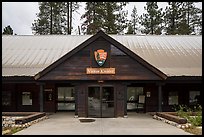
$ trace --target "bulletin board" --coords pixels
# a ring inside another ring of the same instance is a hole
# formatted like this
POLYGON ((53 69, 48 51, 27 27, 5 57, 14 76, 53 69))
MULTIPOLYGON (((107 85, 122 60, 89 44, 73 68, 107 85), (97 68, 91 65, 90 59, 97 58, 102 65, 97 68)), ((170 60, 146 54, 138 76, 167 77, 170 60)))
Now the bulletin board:
POLYGON ((137 103, 145 103, 145 95, 139 95, 139 102, 137 103))

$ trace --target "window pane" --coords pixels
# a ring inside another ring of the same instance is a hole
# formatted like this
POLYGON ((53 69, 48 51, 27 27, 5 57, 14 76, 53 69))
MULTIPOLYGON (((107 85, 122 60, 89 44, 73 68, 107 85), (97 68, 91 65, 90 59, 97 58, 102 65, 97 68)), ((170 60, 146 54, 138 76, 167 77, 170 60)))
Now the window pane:
POLYGON ((144 95, 143 91, 143 87, 128 87, 127 90, 127 110, 136 110, 139 106, 138 105, 139 97, 140 95, 144 95))
POLYGON ((58 110, 75 110, 75 102, 74 104, 75 98, 75 94, 74 87, 58 87, 58 110))
POLYGON ((74 88, 72 87, 59 87, 58 90, 58 101, 74 101, 75 99, 75 95, 74 88))
POLYGON ((58 101, 64 101, 64 87, 59 87, 58 90, 58 101))
POLYGON ((169 98, 168 99, 169 105, 178 105, 178 92, 169 92, 169 98))
POLYGON ((10 106, 11 104, 11 92, 9 91, 3 91, 2 94, 2 105, 5 106, 10 106))
POLYGON ((139 97, 139 95, 143 95, 143 87, 128 87, 127 90, 127 101, 138 101, 139 97))
POLYGON ((74 91, 73 87, 67 87, 65 91, 65 100, 68 101, 74 101, 75 99, 74 91))
POLYGON ((192 105, 200 104, 200 91, 190 91, 189 94, 189 104, 192 105))
POLYGON ((32 105, 32 101, 31 92, 22 92, 22 105, 32 105))

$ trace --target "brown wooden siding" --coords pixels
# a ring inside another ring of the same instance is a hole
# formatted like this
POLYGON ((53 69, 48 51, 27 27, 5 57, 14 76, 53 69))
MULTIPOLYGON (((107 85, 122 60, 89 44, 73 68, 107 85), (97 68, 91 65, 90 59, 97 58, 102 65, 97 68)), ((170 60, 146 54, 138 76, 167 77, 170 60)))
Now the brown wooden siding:
POLYGON ((178 103, 181 105, 189 105, 189 91, 200 91, 201 97, 202 95, 201 84, 197 84, 183 83, 185 84, 171 83, 173 84, 168 84, 164 85, 162 89, 163 97, 163 103, 162 110, 165 111, 174 111, 174 106, 170 105, 168 105, 168 100, 169 92, 174 91, 178 91, 178 103))
POLYGON ((3 84, 3 92, 11 92, 11 106, 2 106, 3 111, 39 111, 39 85, 37 85, 34 83, 18 83, 16 84, 3 84), (32 98, 32 105, 27 106, 23 105, 22 104, 22 92, 31 92, 32 98))
POLYGON ((125 101, 126 103, 126 97, 125 99, 126 95, 125 97, 126 91, 126 86, 122 84, 115 84, 115 89, 116 93, 115 94, 116 98, 115 105, 115 113, 116 117, 123 117, 125 114, 126 105, 125 101))
POLYGON ((145 67, 129 56, 118 49, 119 50, 111 50, 111 44, 101 38, 95 41, 72 56, 52 70, 40 78, 39 80, 161 80, 161 78, 157 75, 145 67), (98 49, 103 49, 108 52, 107 60, 106 60, 104 65, 102 66, 105 67, 115 67, 116 69, 116 74, 114 75, 87 75, 86 72, 86 68, 89 67, 98 67, 97 63, 96 63, 94 55, 94 51, 98 49), (120 52, 122 53, 117 53, 120 52), (120 54, 123 53, 122 55, 120 54))
POLYGON ((17 111, 17 102, 16 104, 17 100, 17 95, 15 91, 16 84, 2 84, 2 94, 11 94, 11 104, 8 106, 6 106, 2 105, 2 111, 17 111))
POLYGON ((82 84, 78 85, 77 84, 75 91, 76 89, 77 97, 78 102, 77 100, 77 106, 78 116, 81 117, 87 117, 87 101, 86 101, 88 96, 87 95, 86 89, 86 85, 82 84))
POLYGON ((56 110, 56 104, 57 106, 56 102, 57 98, 56 96, 57 92, 56 91, 55 84, 53 83, 46 83, 44 87, 44 92, 43 90, 44 95, 43 93, 44 101, 44 107, 43 107, 45 112, 55 112, 56 110), (52 94, 52 100, 50 101, 46 99, 47 97, 45 96, 49 95, 45 93, 48 92, 52 94), (49 90, 52 89, 52 91, 47 91, 45 90, 49 90))
POLYGON ((39 85, 37 85, 34 83, 21 83, 23 84, 17 83, 19 84, 3 84, 3 92, 7 92, 7 91, 11 92, 11 106, 2 106, 3 111, 39 111, 39 85), (22 92, 31 92, 32 96, 32 105, 27 106, 23 105, 22 104, 22 92))
POLYGON ((150 92, 151 96, 150 94, 150 97, 146 97, 146 104, 145 109, 146 107, 146 112, 153 112, 158 111, 158 86, 155 85, 157 84, 146 84, 145 88, 144 86, 145 93, 148 92, 150 92))

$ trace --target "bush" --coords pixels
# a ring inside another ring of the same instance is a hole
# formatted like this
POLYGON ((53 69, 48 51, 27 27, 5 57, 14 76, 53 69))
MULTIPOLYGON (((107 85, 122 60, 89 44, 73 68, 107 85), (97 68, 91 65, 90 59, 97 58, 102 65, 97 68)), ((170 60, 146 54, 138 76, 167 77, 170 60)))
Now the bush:
POLYGON ((186 118, 188 122, 192 124, 194 126, 202 126, 202 106, 200 105, 194 106, 194 108, 192 109, 188 107, 185 105, 180 105, 176 107, 175 106, 175 111, 176 111, 178 116, 184 118, 186 118), (193 113, 194 111, 196 115, 193 115, 193 113))
POLYGON ((203 106, 199 105, 194 107, 194 112, 195 110, 196 114, 195 116, 190 116, 188 117, 188 121, 195 126, 202 126, 202 107, 203 106))

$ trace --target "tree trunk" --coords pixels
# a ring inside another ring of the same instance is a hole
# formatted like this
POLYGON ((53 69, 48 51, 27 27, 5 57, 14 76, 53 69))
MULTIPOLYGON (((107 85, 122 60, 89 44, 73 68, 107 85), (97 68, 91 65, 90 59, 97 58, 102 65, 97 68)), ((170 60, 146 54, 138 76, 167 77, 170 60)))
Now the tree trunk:
POLYGON ((81 34, 80 31, 80 27, 78 25, 78 29, 79 35, 81 34))
POLYGON ((70 19, 69 12, 69 2, 67 2, 67 34, 69 34, 69 25, 70 27, 69 22, 69 17, 70 19))
POLYGON ((187 23, 189 27, 189 16, 190 12, 189 14, 190 9, 189 6, 189 2, 187 2, 188 9, 187 14, 187 23))
POLYGON ((73 2, 70 2, 70 21, 69 34, 71 34, 72 26, 72 9, 73 11, 72 6, 73 2))
POLYGON ((50 16, 51 14, 50 23, 50 34, 52 34, 52 4, 50 4, 51 8, 51 9, 50 16))

